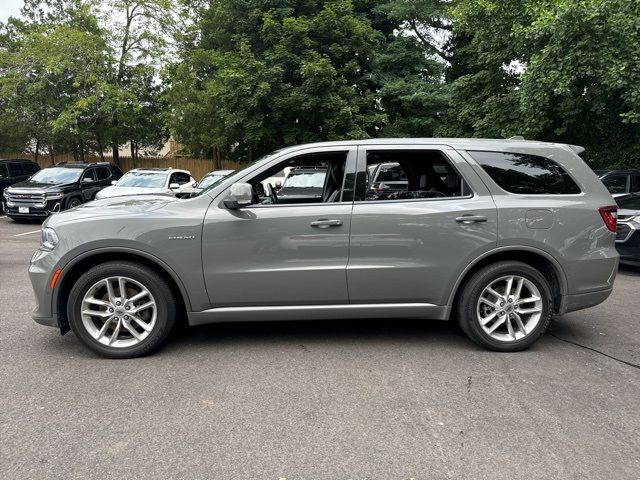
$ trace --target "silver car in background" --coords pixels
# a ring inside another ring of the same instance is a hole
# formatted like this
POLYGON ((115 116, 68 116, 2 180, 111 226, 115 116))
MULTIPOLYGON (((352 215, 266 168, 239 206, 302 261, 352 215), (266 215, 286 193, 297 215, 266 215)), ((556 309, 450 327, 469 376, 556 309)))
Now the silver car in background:
POLYGON ((529 347, 545 332, 552 315, 587 308, 605 301, 611 293, 619 262, 615 247, 616 206, 609 192, 579 156, 581 147, 519 140, 441 139, 379 139, 301 145, 278 151, 237 172, 187 200, 166 196, 122 197, 100 200, 54 215, 43 224, 41 248, 33 255, 29 272, 38 303, 32 317, 39 323, 72 332, 87 346, 104 357, 123 358, 144 355, 161 345, 177 321, 197 325, 215 322, 345 318, 386 318, 455 319, 471 340, 493 351, 518 351, 529 347), (282 196, 261 182, 286 168, 313 167, 326 171, 320 196, 282 196), (370 166, 398 164, 407 188, 376 191, 370 188, 370 166))
POLYGON ((141 168, 131 170, 126 173, 117 181, 112 182, 112 186, 106 188, 97 193, 95 199, 101 199, 121 196, 134 195, 174 195, 182 186, 191 184, 195 182, 189 171, 170 168, 141 168))

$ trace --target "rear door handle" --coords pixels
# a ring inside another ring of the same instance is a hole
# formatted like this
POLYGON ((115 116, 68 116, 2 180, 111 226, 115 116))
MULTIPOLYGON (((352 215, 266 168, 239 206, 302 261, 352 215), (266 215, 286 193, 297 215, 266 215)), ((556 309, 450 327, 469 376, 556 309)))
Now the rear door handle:
POLYGON ((487 217, 479 215, 464 215, 456 218, 456 222, 461 223, 468 224, 481 222, 485 222, 487 221, 487 217))
POLYGON ((319 219, 315 221, 313 221, 309 224, 313 227, 322 228, 327 228, 337 226, 341 226, 342 224, 342 220, 336 219, 319 219))

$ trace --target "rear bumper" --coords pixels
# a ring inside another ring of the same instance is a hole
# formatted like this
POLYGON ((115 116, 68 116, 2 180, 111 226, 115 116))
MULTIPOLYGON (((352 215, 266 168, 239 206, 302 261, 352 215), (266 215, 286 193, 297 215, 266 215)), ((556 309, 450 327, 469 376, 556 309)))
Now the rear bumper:
POLYGON ((609 289, 600 290, 592 292, 562 296, 561 304, 559 310, 559 314, 562 314, 592 307, 604 302, 609 297, 613 290, 613 288, 607 288, 609 289))

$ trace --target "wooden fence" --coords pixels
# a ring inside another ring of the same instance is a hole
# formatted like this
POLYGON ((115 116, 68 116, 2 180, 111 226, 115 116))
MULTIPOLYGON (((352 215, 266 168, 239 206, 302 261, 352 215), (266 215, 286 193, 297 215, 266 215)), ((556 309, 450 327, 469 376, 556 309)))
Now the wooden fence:
MULTIPOLYGON (((130 157, 124 157, 120 156, 120 168, 125 172, 134 168, 166 168, 171 167, 190 171, 193 177, 199 180, 207 173, 214 170, 214 160, 185 157, 140 157, 135 161, 130 157)), ((0 158, 22 158, 34 160, 34 154, 18 153, 1 153, 0 158)), ((75 162, 74 158, 72 154, 61 154, 53 156, 55 163, 66 162, 75 162)), ((51 165, 51 157, 48 155, 39 155, 37 162, 43 168, 51 165)), ((221 169, 225 169, 234 170, 240 168, 240 164, 230 161, 223 160, 221 169)), ((85 157, 85 162, 97 162, 101 161, 100 157, 95 157, 85 157)), ((111 156, 105 156, 104 161, 112 162, 113 160, 111 156)))

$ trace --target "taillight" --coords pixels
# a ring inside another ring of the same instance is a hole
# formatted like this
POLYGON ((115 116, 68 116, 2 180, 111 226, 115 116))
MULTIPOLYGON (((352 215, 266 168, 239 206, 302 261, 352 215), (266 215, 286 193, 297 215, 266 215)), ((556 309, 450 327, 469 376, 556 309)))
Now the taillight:
POLYGON ((606 206, 604 207, 600 207, 599 210, 603 220, 609 231, 616 232, 617 224, 617 214, 618 206, 606 206))

